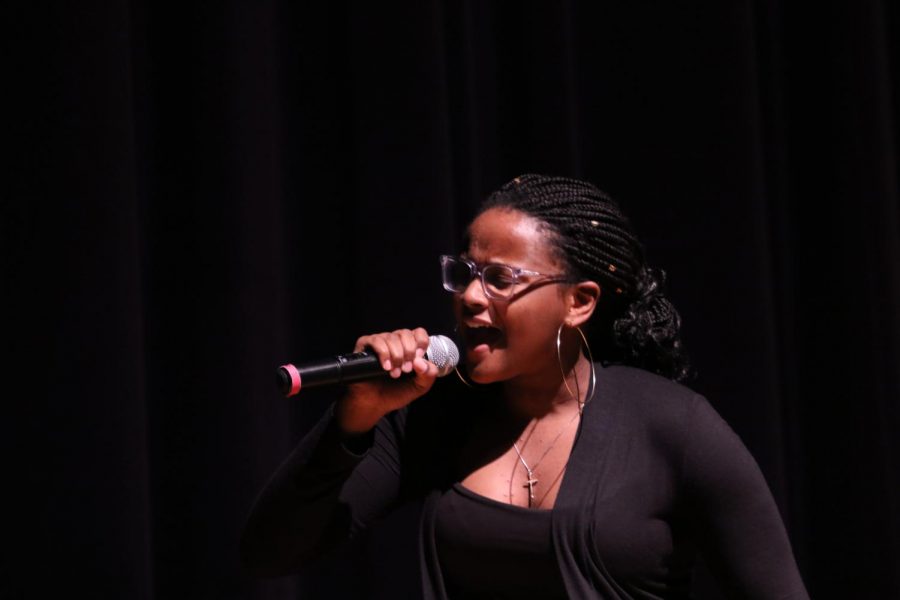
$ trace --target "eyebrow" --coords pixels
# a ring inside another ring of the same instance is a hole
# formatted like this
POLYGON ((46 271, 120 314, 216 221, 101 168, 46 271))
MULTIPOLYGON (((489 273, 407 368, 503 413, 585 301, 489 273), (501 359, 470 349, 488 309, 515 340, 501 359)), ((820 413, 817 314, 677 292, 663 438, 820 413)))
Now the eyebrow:
POLYGON ((459 255, 460 257, 471 261, 477 264, 482 265, 498 265, 509 266, 515 268, 513 265, 509 265, 508 263, 491 260, 480 262, 473 259, 471 255, 467 252, 464 252, 459 255))
POLYGON ((507 267, 520 272, 533 274, 538 272, 532 269, 510 264, 506 262, 498 261, 477 262, 470 257, 467 252, 460 253, 460 257, 471 261, 480 266, 493 265, 498 265, 507 267))

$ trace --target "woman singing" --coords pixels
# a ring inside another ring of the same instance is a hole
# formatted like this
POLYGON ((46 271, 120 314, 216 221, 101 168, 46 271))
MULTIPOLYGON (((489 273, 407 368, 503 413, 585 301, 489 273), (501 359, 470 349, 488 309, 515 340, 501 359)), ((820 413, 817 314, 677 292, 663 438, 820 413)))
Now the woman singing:
POLYGON ((689 370, 679 339, 679 316, 662 292, 657 274, 644 261, 642 247, 616 203, 589 183, 563 178, 525 174, 492 193, 468 229, 465 254, 440 257, 444 287, 453 294, 464 365, 458 379, 447 377, 435 385, 437 367, 423 357, 429 335, 421 328, 362 336, 355 350, 373 349, 390 377, 352 385, 275 474, 256 502, 241 542, 245 565, 260 576, 293 573, 409 499, 421 498, 420 547, 424 598, 688 598, 695 557, 702 555, 729 597, 768 599, 807 598, 780 516, 759 468, 737 436, 704 399, 679 383, 689 370))

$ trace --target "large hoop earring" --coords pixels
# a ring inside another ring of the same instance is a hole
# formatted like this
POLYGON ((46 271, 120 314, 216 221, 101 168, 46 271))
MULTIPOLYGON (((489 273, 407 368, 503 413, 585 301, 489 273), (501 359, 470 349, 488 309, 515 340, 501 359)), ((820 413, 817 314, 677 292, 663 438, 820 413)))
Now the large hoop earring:
POLYGON ((561 333, 565 323, 561 323, 558 329, 556 339, 556 350, 558 361, 558 363, 565 387, 570 395, 580 404, 580 389, 577 377, 577 374, 575 375, 576 391, 577 392, 573 393, 567 381, 567 378, 562 364, 561 353, 561 333))
MULTIPOLYGON (((474 387, 462 374, 459 369, 458 364, 454 366, 454 370, 457 376, 464 385, 470 388, 474 387)), ((454 337, 455 339, 458 335, 458 324, 453 327, 454 337)))
POLYGON ((468 381, 467 381, 460 371, 457 365, 454 368, 455 373, 463 384, 470 388, 471 388, 475 387, 468 381))
POLYGON ((590 397, 581 402, 580 386, 577 375, 573 370, 576 387, 576 393, 573 393, 568 383, 563 367, 561 357, 561 333, 564 325, 562 322, 558 329, 556 340, 556 347, 558 362, 565 386, 570 395, 574 397, 578 403, 579 411, 579 415, 583 414, 583 410, 586 403, 592 400, 596 391, 596 372, 592 353, 586 337, 581 328, 576 326, 575 329, 579 334, 582 339, 582 344, 587 353, 591 372, 590 397))
POLYGON ((587 353, 591 372, 590 395, 579 408, 583 411, 584 405, 592 400, 596 392, 596 373, 595 364, 589 344, 584 333, 580 327, 575 327, 581 337, 587 353))

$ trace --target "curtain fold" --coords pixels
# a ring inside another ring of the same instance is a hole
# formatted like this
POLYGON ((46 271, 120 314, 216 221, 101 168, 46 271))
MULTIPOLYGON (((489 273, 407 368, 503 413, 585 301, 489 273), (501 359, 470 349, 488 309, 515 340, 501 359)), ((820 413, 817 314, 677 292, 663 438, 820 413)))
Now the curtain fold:
MULTIPOLYGON (((454 327, 437 268, 437 255, 458 250, 464 227, 488 192, 522 172, 543 172, 587 178, 619 198, 645 242, 650 261, 665 270, 699 376, 694 382, 743 438, 763 469, 784 516, 809 591, 816 598, 900 597, 900 159, 900 16, 892 2, 839 0, 812 8, 766 0, 722 4, 427 2, 401 8, 338 2, 312 6, 278 1, 167 6, 136 0, 10 9, 3 38, 10 61, 4 139, 12 154, 3 186, 0 239, 4 296, 4 365, 14 414, 5 420, 14 553, 0 596, 37 596, 55 589, 85 589, 100 597, 285 598, 367 589, 383 597, 414 560, 415 510, 401 511, 340 562, 325 562, 301 577, 256 583, 239 570, 236 541, 256 492, 337 391, 323 390, 291 402, 278 397, 273 381, 278 364, 346 352, 364 332, 422 325, 438 334, 454 327)), ((719 597, 705 583, 700 597, 719 597)))

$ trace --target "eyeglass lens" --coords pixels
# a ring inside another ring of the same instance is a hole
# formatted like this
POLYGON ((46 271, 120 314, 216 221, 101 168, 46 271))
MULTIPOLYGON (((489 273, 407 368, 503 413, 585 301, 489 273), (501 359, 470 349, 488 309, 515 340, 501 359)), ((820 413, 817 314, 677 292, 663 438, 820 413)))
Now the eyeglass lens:
MULTIPOLYGON (((485 293, 492 297, 504 297, 509 295, 516 280, 513 270, 507 265, 487 265, 481 269, 482 282, 485 293)), ((457 292, 463 292, 477 274, 477 269, 469 263, 458 259, 446 257, 442 260, 444 286, 448 291, 457 292)))
POLYGON ((460 260, 447 257, 442 260, 444 286, 448 291, 459 292, 464 290, 475 275, 475 269, 469 264, 460 260))

